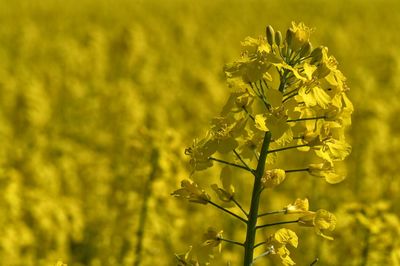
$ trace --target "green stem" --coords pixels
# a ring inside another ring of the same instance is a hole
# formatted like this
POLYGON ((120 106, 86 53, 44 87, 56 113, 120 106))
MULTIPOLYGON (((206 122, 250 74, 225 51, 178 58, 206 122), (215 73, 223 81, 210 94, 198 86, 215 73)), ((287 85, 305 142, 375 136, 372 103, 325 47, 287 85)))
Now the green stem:
POLYGON ((143 247, 143 243, 145 227, 147 221, 148 209, 148 202, 151 196, 151 186, 156 176, 157 171, 158 167, 159 153, 157 149, 154 149, 151 154, 151 162, 152 168, 148 178, 146 181, 143 192, 143 200, 140 212, 139 225, 137 230, 136 235, 137 242, 135 250, 135 254, 137 254, 134 264, 134 266, 140 266, 142 259, 141 255, 143 247))
POLYGON ((227 213, 236 218, 247 224, 247 220, 234 213, 223 207, 215 203, 210 200, 208 200, 208 204, 209 203, 219 209, 226 213, 227 213))
POLYGON ((254 244, 254 249, 255 249, 260 246, 264 245, 266 242, 264 241, 262 242, 260 242, 255 245, 254 244))
POLYGON ((318 263, 319 259, 320 258, 316 258, 310 265, 311 266, 316 265, 318 263))
POLYGON ((244 244, 239 242, 227 239, 221 238, 219 238, 219 240, 229 243, 241 246, 242 246, 243 248, 244 244))
POLYGON ((253 262, 254 246, 256 234, 256 227, 258 216, 258 212, 260 196, 260 191, 262 190, 261 179, 264 173, 265 165, 268 152, 269 146, 271 139, 271 133, 266 131, 264 138, 261 149, 260 156, 255 174, 255 178, 253 186, 251 204, 250 208, 249 217, 247 223, 246 239, 244 244, 245 248, 244 261, 243 266, 251 266, 253 262))
POLYGON ((291 146, 286 147, 273 150, 268 151, 267 153, 272 153, 286 150, 291 149, 303 147, 310 146, 307 144, 303 144, 299 145, 291 146))
POLYGON ((283 97, 285 97, 293 93, 293 92, 297 92, 295 91, 299 90, 299 88, 296 88, 292 90, 283 94, 283 97))
POLYGON ((254 123, 255 119, 253 115, 248 111, 246 107, 243 106, 242 108, 247 114, 254 123))
POLYGON ((318 117, 303 118, 297 119, 288 120, 285 122, 295 122, 301 121, 314 120, 323 119, 327 118, 324 116, 320 116, 318 117))
POLYGON ((307 168, 303 168, 301 169, 297 169, 285 170, 285 173, 302 172, 308 171, 307 172, 311 169, 307 168))
POLYGON ((288 101, 290 99, 296 96, 297 95, 299 94, 297 92, 289 96, 284 99, 283 99, 282 103, 284 103, 288 101))
POLYGON ((370 232, 368 228, 365 232, 364 239, 364 246, 362 252, 362 257, 361 261, 360 266, 366 266, 368 264, 368 260, 370 247, 370 232))
POLYGON ((209 160, 211 160, 224 164, 239 168, 246 170, 253 173, 253 170, 244 166, 229 162, 219 159, 213 157, 209 157, 209 160))
POLYGON ((254 173, 254 170, 250 168, 247 164, 242 158, 240 155, 240 154, 237 153, 235 149, 233 151, 236 156, 247 170, 253 173, 254 173))
POLYGON ((247 218, 248 216, 248 214, 237 200, 233 197, 232 196, 232 200, 235 204, 243 213, 243 215, 244 213, 247 218))
POLYGON ((261 217, 269 215, 278 214, 284 213, 287 211, 285 210, 279 210, 275 211, 272 211, 263 213, 257 216, 260 217, 261 217))
POLYGON ((280 77, 280 85, 278 89, 281 93, 284 93, 285 86, 286 84, 286 80, 288 71, 286 70, 284 70, 280 77))
POLYGON ((262 225, 256 227, 256 229, 261 229, 261 228, 273 226, 278 225, 284 224, 297 223, 300 221, 298 220, 294 220, 292 221, 284 221, 273 223, 266 224, 262 225))

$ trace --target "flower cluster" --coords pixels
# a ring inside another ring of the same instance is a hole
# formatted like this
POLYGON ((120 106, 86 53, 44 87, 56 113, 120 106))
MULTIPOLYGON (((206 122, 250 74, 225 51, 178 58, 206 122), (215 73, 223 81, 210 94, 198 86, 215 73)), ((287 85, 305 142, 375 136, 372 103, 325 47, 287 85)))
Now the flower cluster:
MULTIPOLYGON (((271 189, 281 185, 289 173, 306 172, 315 177, 322 178, 328 183, 334 184, 342 181, 346 177, 335 169, 337 162, 342 161, 350 154, 351 148, 345 139, 345 129, 351 124, 352 104, 345 93, 349 90, 345 77, 339 69, 337 60, 329 54, 326 47, 313 48, 310 42, 310 36, 313 30, 302 23, 292 23, 284 39, 281 33, 268 26, 265 37, 255 38, 247 37, 242 43, 242 53, 240 59, 226 66, 224 70, 231 93, 220 114, 211 121, 211 125, 205 137, 194 141, 193 145, 185 150, 190 159, 192 173, 206 169, 217 163, 224 165, 220 177, 222 185, 212 184, 212 188, 225 207, 217 205, 205 191, 189 181, 182 181, 182 188, 172 194, 200 204, 210 204, 244 222, 247 227, 245 243, 227 241, 245 247, 244 265, 251 265, 253 261, 254 242, 257 229, 284 223, 296 223, 301 226, 313 227, 317 234, 327 239, 334 239, 325 234, 335 229, 337 217, 325 210, 309 211, 308 200, 297 199, 294 203, 281 210, 258 215, 258 206, 261 192, 266 188, 271 189), (255 178, 250 208, 247 212, 235 198, 235 189, 232 184, 231 173, 232 168, 245 170, 255 178), (317 158, 298 169, 283 169, 274 167, 278 153, 289 150, 315 154, 306 158, 317 158), (257 225, 257 219, 262 216, 279 213, 300 215, 297 220, 271 224, 257 225), (225 208, 239 208, 244 217, 225 208)), ((297 247, 297 235, 286 228, 277 231, 266 245, 270 254, 278 254, 284 265, 294 265, 289 255, 288 244, 297 247)), ((214 237, 208 246, 220 246, 220 237, 214 237)))

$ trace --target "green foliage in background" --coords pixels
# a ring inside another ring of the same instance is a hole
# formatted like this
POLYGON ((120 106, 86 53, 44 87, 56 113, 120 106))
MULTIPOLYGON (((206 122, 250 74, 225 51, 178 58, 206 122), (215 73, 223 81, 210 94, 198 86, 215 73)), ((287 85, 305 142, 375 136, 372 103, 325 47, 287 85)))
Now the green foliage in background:
MULTIPOLYGON (((313 37, 313 45, 326 45, 337 59, 351 89, 349 95, 356 107, 349 136, 353 150, 342 170, 347 170, 347 178, 340 184, 330 187, 324 184, 324 180, 305 183, 306 174, 287 180, 262 203, 262 211, 279 209, 293 202, 294 198, 308 198, 315 209, 330 209, 338 219, 333 241, 323 241, 305 231, 297 231, 300 242, 292 257, 299 265, 308 265, 318 257, 320 265, 400 265, 399 236, 400 196, 399 167, 400 129, 398 120, 400 89, 399 12, 400 4, 394 0, 285 1, 239 0, 192 1, 174 0, 61 1, 57 0, 19 1, 0 0, 0 191, 0 265, 62 265, 61 261, 70 265, 176 265, 174 253, 186 253, 188 243, 200 242, 197 237, 207 230, 209 221, 233 238, 239 238, 242 232, 213 209, 185 204, 169 196, 191 172, 184 150, 191 144, 194 137, 204 135, 210 117, 217 113, 228 95, 222 66, 234 60, 240 51, 237 44, 247 36, 263 35, 267 24, 282 30, 288 27, 291 21, 303 21, 318 31, 313 37)), ((228 247, 212 261, 217 265, 240 265, 241 255, 237 247, 228 247)), ((218 181, 219 172, 211 169, 205 175, 197 174, 195 182, 204 187, 218 181)), ((304 162, 289 155, 282 160, 293 162, 293 167, 304 162)), ((276 265, 264 260, 265 265, 276 265)), ((237 193, 243 193, 239 185, 237 193)))

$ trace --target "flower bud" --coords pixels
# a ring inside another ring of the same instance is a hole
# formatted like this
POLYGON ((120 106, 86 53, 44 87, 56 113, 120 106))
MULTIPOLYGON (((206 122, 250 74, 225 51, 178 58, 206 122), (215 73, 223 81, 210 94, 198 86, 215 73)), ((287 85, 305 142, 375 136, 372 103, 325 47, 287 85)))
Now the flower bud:
POLYGON ((310 42, 308 40, 302 47, 300 53, 300 57, 305 57, 309 55, 311 51, 312 47, 310 42))
POLYGON ((331 71, 331 70, 326 63, 323 63, 322 65, 321 63, 315 72, 317 78, 320 79, 321 79, 327 76, 331 71))
POLYGON ((280 31, 276 31, 278 32, 275 32, 275 41, 278 47, 279 46, 282 44, 282 35, 280 31))
POLYGON ((266 34, 268 43, 272 46, 275 42, 275 37, 273 28, 269 25, 268 25, 266 29, 266 34))
POLYGON ((286 42, 289 47, 292 45, 293 38, 295 33, 294 33, 292 29, 288 29, 286 33, 286 42))
POLYGON ((325 50, 325 48, 327 53, 327 47, 321 46, 316 48, 311 52, 310 56, 312 57, 312 58, 310 63, 313 64, 320 62, 322 62, 321 61, 323 57, 323 50, 325 50))

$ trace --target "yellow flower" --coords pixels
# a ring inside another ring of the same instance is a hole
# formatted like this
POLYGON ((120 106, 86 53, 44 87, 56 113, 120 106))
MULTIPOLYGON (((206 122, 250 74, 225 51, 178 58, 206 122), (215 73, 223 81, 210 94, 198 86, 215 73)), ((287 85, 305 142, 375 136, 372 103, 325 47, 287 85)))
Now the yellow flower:
POLYGON ((222 188, 218 187, 218 185, 216 184, 212 184, 211 187, 215 192, 218 196, 218 198, 222 201, 226 202, 230 202, 232 199, 234 195, 234 192, 232 191, 228 191, 222 188))
POLYGON ((315 150, 316 155, 321 158, 331 163, 333 163, 333 161, 341 161, 343 160, 350 154, 351 150, 351 146, 343 140, 336 139, 332 138, 325 140, 321 146, 319 150, 315 150))
POLYGON ((291 27, 288 31, 287 38, 289 37, 288 43, 289 45, 293 50, 297 50, 301 48, 308 42, 313 29, 312 29, 308 27, 303 23, 295 24, 297 23, 293 22, 291 27))
POLYGON ((181 254, 179 255, 175 254, 175 256, 178 262, 177 266, 199 266, 199 263, 193 259, 192 258, 191 252, 192 250, 192 246, 190 246, 189 250, 185 254, 181 254))
POLYGON ((221 240, 223 236, 222 235, 223 231, 218 231, 215 229, 211 227, 209 227, 206 233, 204 233, 203 237, 203 241, 204 241, 202 245, 204 247, 208 247, 212 248, 217 247, 219 248, 219 251, 221 251, 221 240))
POLYGON ((192 182, 188 180, 182 180, 181 182, 181 186, 182 188, 175 191, 171 194, 171 195, 189 200, 191 202, 203 204, 207 204, 210 199, 210 196, 194 182, 192 182))
POLYGON ((232 200, 235 193, 235 189, 232 183, 232 172, 230 166, 226 166, 221 169, 220 178, 222 184, 222 188, 220 187, 216 184, 212 184, 211 187, 216 193, 221 201, 228 202, 232 200))
POLYGON ((284 228, 282 228, 275 232, 274 236, 274 240, 278 243, 285 245, 289 244, 294 247, 297 248, 298 244, 298 238, 295 232, 291 230, 284 228))
POLYGON ((339 183, 345 179, 344 175, 337 174, 334 167, 332 163, 326 161, 326 162, 318 164, 310 164, 308 170, 310 174, 310 175, 318 177, 325 178, 326 182, 333 184, 339 183))
POLYGON ((288 266, 295 265, 295 263, 290 257, 290 252, 286 245, 290 245, 297 248, 298 244, 298 237, 294 231, 284 228, 282 228, 277 231, 271 236, 266 239, 267 249, 270 254, 275 254, 279 256, 283 265, 288 266))
POLYGON ((304 213, 309 211, 309 203, 307 198, 303 199, 299 199, 298 197, 293 204, 289 204, 288 206, 283 209, 285 209, 285 213, 288 214, 304 213))
POLYGON ((270 170, 266 170, 261 180, 263 188, 272 188, 277 186, 284 181, 286 175, 284 170, 280 169, 274 169, 270 170))
POLYGON ((209 137, 207 137, 199 141, 195 139, 193 145, 185 150, 185 154, 189 156, 190 156, 190 165, 192 166, 193 170, 203 170, 212 166, 212 162, 208 159, 212 154, 216 152, 216 149, 215 140, 213 140, 209 137))
POLYGON ((336 217, 331 213, 325 210, 321 209, 316 212, 310 212, 306 215, 299 218, 299 222, 298 220, 299 225, 305 226, 314 227, 316 234, 329 240, 333 240, 333 238, 324 234, 327 231, 332 231, 335 229, 336 225, 336 217))

